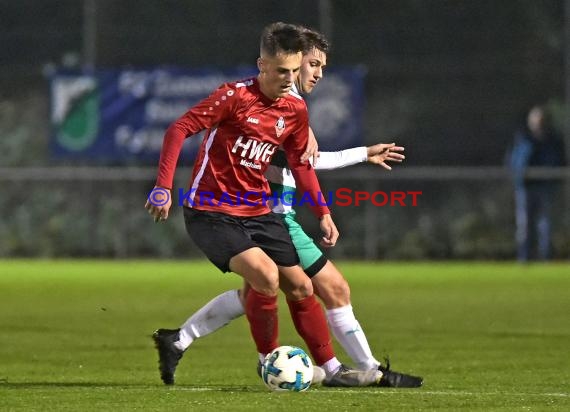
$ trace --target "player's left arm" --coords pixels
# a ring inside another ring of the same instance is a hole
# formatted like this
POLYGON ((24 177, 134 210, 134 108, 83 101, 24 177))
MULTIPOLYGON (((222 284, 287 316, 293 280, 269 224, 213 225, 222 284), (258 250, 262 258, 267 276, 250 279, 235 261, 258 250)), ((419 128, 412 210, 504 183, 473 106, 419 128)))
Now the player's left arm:
POLYGON ((370 163, 380 165, 386 169, 391 171, 391 167, 385 162, 395 162, 400 163, 406 158, 402 153, 406 148, 397 145, 395 143, 387 144, 380 143, 378 144, 366 147, 363 146, 334 152, 319 152, 319 161, 315 166, 315 170, 331 170, 345 167, 367 161, 370 163))
POLYGON ((333 221, 324 196, 323 195, 314 169, 310 163, 301 163, 301 157, 307 145, 309 135, 308 118, 308 114, 305 106, 305 110, 299 110, 297 114, 297 127, 289 137, 283 142, 283 146, 287 159, 290 168, 297 185, 301 192, 308 195, 310 200, 309 205, 312 211, 320 221, 320 226, 323 233, 323 237, 320 243, 326 247, 334 246, 338 238, 339 233, 333 221))

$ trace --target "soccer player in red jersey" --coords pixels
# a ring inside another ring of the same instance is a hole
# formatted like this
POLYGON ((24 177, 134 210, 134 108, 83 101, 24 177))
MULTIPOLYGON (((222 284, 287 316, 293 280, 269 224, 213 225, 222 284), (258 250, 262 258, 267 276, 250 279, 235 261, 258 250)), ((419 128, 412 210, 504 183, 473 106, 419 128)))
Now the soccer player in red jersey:
MULTIPOLYGON (((319 197, 320 189, 312 165, 300 161, 307 146, 309 132, 307 108, 302 98, 291 90, 300 69, 302 54, 308 48, 299 26, 274 22, 262 32, 258 63, 259 75, 255 78, 223 85, 207 98, 198 103, 169 127, 164 138, 155 190, 165 191, 168 202, 154 206, 149 200, 145 206, 155 219, 164 220, 168 218, 174 172, 184 139, 207 129, 194 167, 189 193, 185 201, 184 214, 187 231, 196 244, 222 272, 231 271, 241 275, 250 288, 245 299, 245 312, 261 360, 278 345, 277 294, 279 287, 285 292, 296 329, 306 343, 317 365, 340 365, 334 354, 324 314, 313 294, 312 284, 299 265, 298 256, 281 218, 271 213, 265 201, 270 189, 264 174, 278 146, 283 146, 291 170, 300 189, 309 194, 313 211, 320 220, 323 246, 334 246, 339 235, 327 207, 319 197)), ((157 346, 162 380, 167 384, 174 384, 174 371, 183 352, 174 345, 179 332, 160 329, 153 335, 157 346)), ((354 371, 353 380, 364 386, 373 384, 381 377, 368 371, 354 371)))
MULTIPOLYGON (((328 261, 296 221, 292 207, 279 202, 271 204, 273 211, 281 216, 291 236, 305 272, 312 280, 315 291, 325 304, 327 318, 336 338, 357 365, 358 369, 379 369, 383 374, 378 386, 418 387, 422 382, 420 378, 389 370, 388 365, 382 366, 372 355, 362 328, 354 316, 350 302, 350 290, 345 279, 332 263, 328 261)), ((189 318, 179 330, 179 340, 174 343, 180 350, 186 350, 194 340, 211 333, 225 325, 235 318, 244 314, 242 301, 248 290, 247 284, 245 289, 238 292, 234 290, 225 292, 213 299, 189 318)), ((404 156, 396 153, 404 149, 393 144, 379 144, 372 146, 355 148, 339 152, 322 153, 316 169, 328 169, 341 167, 364 161, 380 165, 389 170, 391 169, 384 161, 394 161, 401 162, 404 156)), ((327 63, 328 41, 323 35, 313 30, 302 28, 303 32, 309 43, 310 49, 303 56, 300 73, 292 90, 309 94, 323 75, 324 69, 327 63)), ((280 165, 278 158, 282 151, 272 158, 271 165, 265 175, 271 185, 273 195, 277 195, 277 200, 284 190, 294 190, 295 182, 286 165, 280 165)), ((333 369, 326 372, 316 367, 313 379, 330 386, 354 386, 357 381, 346 379, 342 369, 333 369)), ((316 146, 314 135, 310 132, 309 146, 316 146)))

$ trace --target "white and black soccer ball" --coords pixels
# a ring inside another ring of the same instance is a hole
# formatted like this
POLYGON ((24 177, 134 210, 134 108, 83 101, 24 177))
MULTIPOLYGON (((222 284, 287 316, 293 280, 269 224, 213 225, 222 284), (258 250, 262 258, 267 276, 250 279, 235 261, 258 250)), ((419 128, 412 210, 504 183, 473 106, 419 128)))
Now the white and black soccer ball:
POLYGON ((280 346, 267 355, 262 365, 262 378, 266 386, 273 391, 291 391, 298 392, 307 390, 309 388, 313 378, 313 365, 309 356, 303 349, 293 346, 280 346))

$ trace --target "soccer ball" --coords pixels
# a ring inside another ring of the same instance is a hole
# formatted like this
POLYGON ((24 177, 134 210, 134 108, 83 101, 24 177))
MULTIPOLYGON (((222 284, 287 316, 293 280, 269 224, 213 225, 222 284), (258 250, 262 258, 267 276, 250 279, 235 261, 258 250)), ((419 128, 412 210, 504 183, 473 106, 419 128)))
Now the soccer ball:
POLYGON ((262 378, 266 386, 273 391, 293 391, 298 392, 307 390, 311 383, 313 376, 313 367, 311 359, 304 350, 298 347, 290 346, 280 346, 267 355, 262 365, 262 378))

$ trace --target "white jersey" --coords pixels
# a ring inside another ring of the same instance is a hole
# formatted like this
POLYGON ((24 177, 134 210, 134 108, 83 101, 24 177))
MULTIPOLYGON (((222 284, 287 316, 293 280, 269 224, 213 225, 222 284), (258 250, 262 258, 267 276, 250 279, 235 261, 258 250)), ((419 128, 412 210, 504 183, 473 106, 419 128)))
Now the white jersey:
MULTIPOLYGON (((272 196, 269 201, 269 205, 274 213, 283 214, 287 214, 293 212, 291 199, 295 197, 296 184, 290 169, 289 170, 283 150, 279 150, 273 157, 270 165, 266 171, 265 176, 269 183, 272 191, 272 196)), ((367 161, 367 148, 363 146, 335 152, 321 152, 314 170, 330 170, 348 166, 367 161)), ((297 92, 296 86, 292 89, 297 92)))

